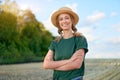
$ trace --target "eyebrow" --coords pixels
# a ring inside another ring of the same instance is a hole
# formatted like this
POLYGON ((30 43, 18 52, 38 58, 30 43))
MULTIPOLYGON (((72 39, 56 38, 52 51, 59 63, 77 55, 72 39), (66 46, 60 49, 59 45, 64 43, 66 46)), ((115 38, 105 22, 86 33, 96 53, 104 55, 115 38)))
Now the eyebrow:
MULTIPOLYGON (((69 15, 65 15, 65 17, 67 17, 71 18, 72 17, 68 14, 69 15)), ((61 18, 59 15, 58 18, 61 18)))

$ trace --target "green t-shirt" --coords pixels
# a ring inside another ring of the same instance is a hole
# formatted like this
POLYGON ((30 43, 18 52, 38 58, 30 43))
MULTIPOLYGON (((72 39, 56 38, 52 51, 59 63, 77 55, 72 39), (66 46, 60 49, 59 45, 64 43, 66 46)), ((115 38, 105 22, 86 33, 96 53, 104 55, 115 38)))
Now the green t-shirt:
MULTIPOLYGON (((83 48, 85 49, 85 53, 88 52, 88 46, 86 38, 83 36, 75 37, 74 35, 73 37, 66 39, 62 38, 59 42, 56 42, 54 39, 51 43, 49 49, 53 51, 54 53, 54 59, 55 61, 60 60, 68 59, 71 58, 71 57, 75 51, 83 48)), ((53 77, 55 80, 70 80, 74 78, 79 76, 83 76, 84 74, 84 70, 85 66, 84 65, 84 60, 80 69, 71 70, 67 71, 62 71, 54 70, 53 77)))

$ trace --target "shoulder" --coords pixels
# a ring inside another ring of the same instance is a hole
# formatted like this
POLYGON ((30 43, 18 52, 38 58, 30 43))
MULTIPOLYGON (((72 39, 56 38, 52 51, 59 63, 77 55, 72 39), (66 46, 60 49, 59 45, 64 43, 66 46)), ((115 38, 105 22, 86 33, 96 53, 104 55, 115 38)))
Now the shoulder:
POLYGON ((75 38, 78 40, 84 39, 83 40, 87 38, 81 33, 78 32, 74 34, 75 38))
POLYGON ((75 42, 77 46, 77 49, 76 50, 83 48, 85 49, 85 53, 88 52, 88 45, 86 37, 83 35, 79 36, 76 36, 75 38, 75 42))
POLYGON ((78 44, 87 44, 87 40, 85 36, 83 35, 79 35, 81 36, 76 36, 75 38, 75 42, 78 44))
POLYGON ((78 38, 85 38, 85 37, 82 33, 78 32, 74 33, 74 36, 78 38))
POLYGON ((56 42, 55 39, 51 41, 52 46, 53 45, 57 43, 56 42))

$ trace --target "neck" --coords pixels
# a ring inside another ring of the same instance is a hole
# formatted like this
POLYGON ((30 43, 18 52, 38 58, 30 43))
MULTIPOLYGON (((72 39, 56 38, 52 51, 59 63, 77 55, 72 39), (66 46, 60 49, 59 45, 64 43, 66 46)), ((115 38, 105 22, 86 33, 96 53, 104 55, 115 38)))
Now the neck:
POLYGON ((73 35, 72 31, 62 31, 64 32, 63 37, 63 38, 67 39, 68 38, 73 37, 73 35))

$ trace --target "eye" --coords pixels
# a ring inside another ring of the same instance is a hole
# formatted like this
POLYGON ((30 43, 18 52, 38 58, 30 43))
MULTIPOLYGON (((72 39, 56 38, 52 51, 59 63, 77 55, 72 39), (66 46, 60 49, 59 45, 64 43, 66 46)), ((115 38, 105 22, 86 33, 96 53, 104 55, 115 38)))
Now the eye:
POLYGON ((65 18, 66 19, 70 19, 67 15, 65 18))
POLYGON ((62 21, 63 19, 64 18, 59 18, 59 21, 62 21))
POLYGON ((64 19, 61 17, 59 17, 58 20, 61 21, 64 19))
POLYGON ((65 19, 69 19, 67 16, 65 19))

